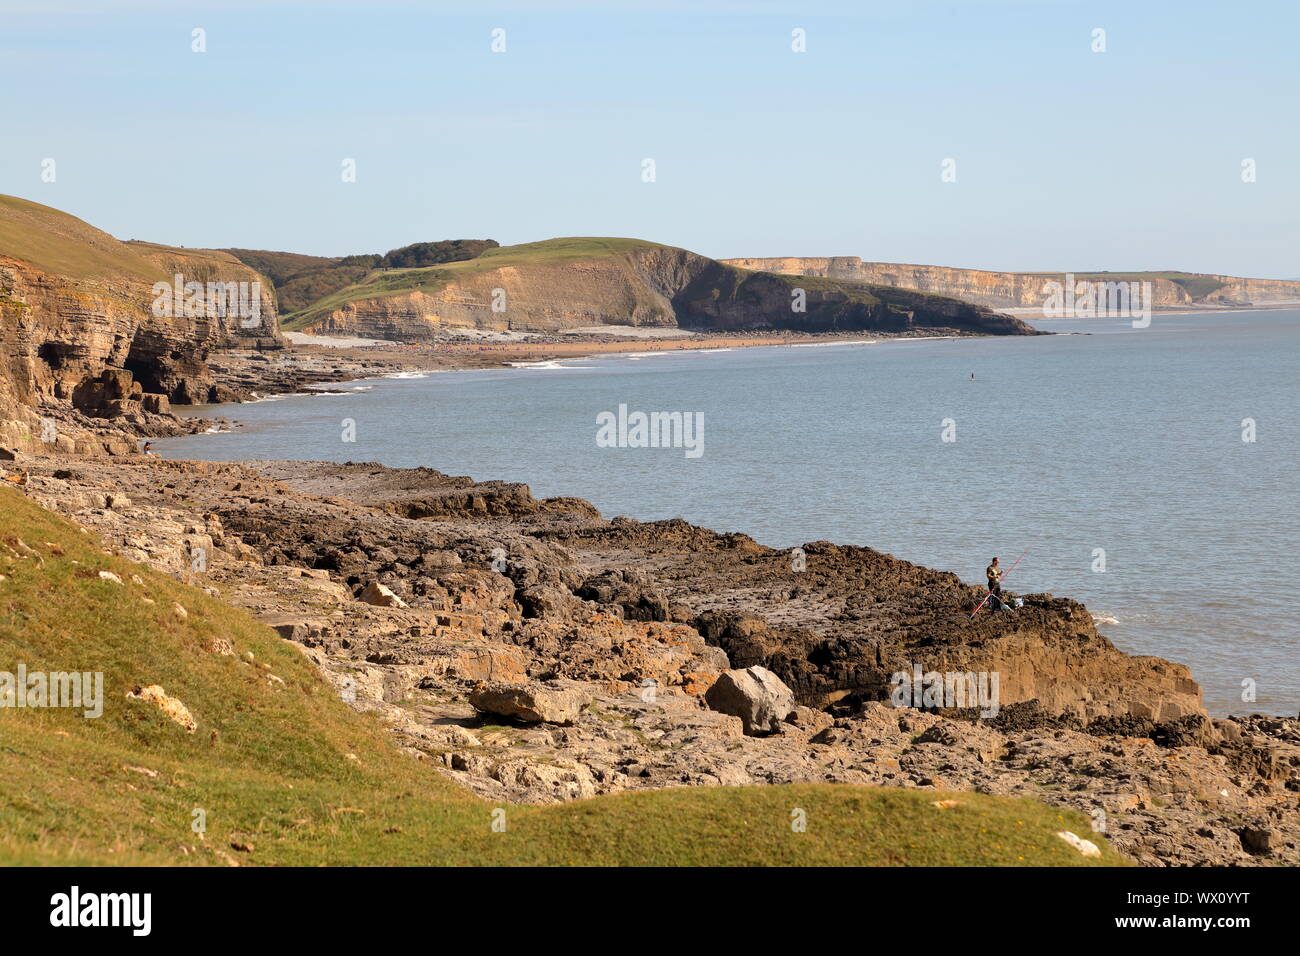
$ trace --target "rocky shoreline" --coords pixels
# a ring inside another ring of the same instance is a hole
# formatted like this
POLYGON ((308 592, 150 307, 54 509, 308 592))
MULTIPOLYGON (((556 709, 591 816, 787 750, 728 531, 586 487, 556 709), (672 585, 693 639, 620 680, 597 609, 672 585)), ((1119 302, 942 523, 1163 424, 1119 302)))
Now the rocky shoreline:
POLYGON ((97 533, 113 551, 166 571, 253 613, 303 650, 355 708, 378 713, 407 752, 479 793, 503 800, 546 803, 630 789, 823 781, 1026 796, 1085 811, 1115 846, 1145 866, 1300 864, 1300 720, 1259 716, 1210 719, 1187 668, 1156 658, 1127 656, 1100 635, 1082 605, 1049 595, 1025 595, 1021 611, 967 618, 982 592, 948 573, 922 568, 869 549, 808 542, 799 554, 673 520, 648 523, 603 516, 581 499, 535 499, 525 485, 450 477, 429 469, 304 462, 201 463, 128 455, 94 458, 58 450, 5 463, 31 497, 97 533), (899 706, 894 675, 914 672, 998 675, 996 708, 899 706))
POLYGON ((319 344, 269 348, 256 347, 224 349, 209 356, 207 365, 216 386, 235 401, 394 374, 499 367, 504 365, 572 359, 616 353, 745 348, 872 339, 951 337, 976 337, 976 333, 950 329, 917 329, 904 333, 733 333, 726 335, 695 333, 688 337, 638 338, 596 333, 560 334, 518 333, 512 339, 487 339, 448 334, 442 342, 404 345, 393 343, 337 348, 319 344))

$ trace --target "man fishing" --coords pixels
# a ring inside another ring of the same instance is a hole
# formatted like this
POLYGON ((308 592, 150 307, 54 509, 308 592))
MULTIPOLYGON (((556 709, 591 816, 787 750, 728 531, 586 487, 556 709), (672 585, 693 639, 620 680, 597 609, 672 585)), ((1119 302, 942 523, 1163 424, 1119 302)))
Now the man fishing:
POLYGON ((986 570, 986 575, 992 610, 998 610, 1001 604, 1001 587, 1000 583, 1003 573, 999 565, 999 558, 995 555, 986 570))
POLYGON ((1005 576, 1013 572, 1029 552, 1027 548, 1004 573, 999 564, 999 559, 995 556, 986 571, 989 592, 971 614, 972 619, 987 602, 993 611, 1004 610, 1011 610, 1015 607, 1022 607, 1024 603, 1022 599, 1015 599, 1014 604, 1004 601, 1001 597, 1001 582, 1005 576))

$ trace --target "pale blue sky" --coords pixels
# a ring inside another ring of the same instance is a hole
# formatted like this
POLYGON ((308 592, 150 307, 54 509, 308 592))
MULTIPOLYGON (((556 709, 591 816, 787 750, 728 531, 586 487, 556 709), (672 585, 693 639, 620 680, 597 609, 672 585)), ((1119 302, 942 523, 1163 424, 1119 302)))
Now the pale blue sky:
POLYGON ((118 236, 194 246, 242 246, 327 254, 382 251, 417 240, 486 236, 508 244, 562 235, 635 235, 717 256, 858 255, 866 259, 1023 270, 1175 269, 1277 277, 1300 277, 1299 4, 1292 2, 997 0, 886 2, 285 2, 154 0, 0 0, 0 190, 62 208, 118 236), (206 29, 207 53, 190 52, 194 27, 206 29), (505 28, 507 53, 492 54, 490 32, 505 28), (345 156, 357 161, 357 183, 340 181, 345 156), (789 49, 795 27, 807 30, 807 53, 789 49), (41 183, 41 161, 57 162, 57 182, 41 183), (957 182, 941 182, 941 162, 956 159, 957 182), (1106 29, 1106 53, 1092 53, 1092 30, 1106 29), (642 159, 657 163, 657 182, 641 182, 642 159), (1241 182, 1244 158, 1257 163, 1257 182, 1241 182))

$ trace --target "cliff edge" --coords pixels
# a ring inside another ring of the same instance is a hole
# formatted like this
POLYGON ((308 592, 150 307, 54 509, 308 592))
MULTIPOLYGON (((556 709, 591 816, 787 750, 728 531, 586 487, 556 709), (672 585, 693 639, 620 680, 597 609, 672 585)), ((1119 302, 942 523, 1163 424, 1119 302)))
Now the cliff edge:
MULTIPOLYGON (((993 309, 1016 308, 1042 308, 1047 297, 1043 287, 1049 281, 1063 282, 1063 274, 999 272, 938 266, 863 261, 859 256, 813 257, 734 258, 720 261, 733 267, 791 275, 808 275, 876 284, 961 299, 993 309)), ((1195 307, 1214 308, 1235 308, 1300 304, 1300 281, 1261 279, 1182 272, 1075 272, 1076 280, 1108 282, 1132 281, 1151 282, 1152 308, 1171 309, 1195 307)))
POLYGON ((205 361, 212 350, 238 345, 273 348, 281 344, 274 299, 264 278, 228 253, 119 240, 64 212, 16 197, 0 195, 0 411, 0 438, 17 448, 31 445, 40 426, 35 410, 74 412, 98 420, 144 424, 147 415, 166 416, 171 403, 189 404, 228 400, 237 397, 217 385, 205 361))

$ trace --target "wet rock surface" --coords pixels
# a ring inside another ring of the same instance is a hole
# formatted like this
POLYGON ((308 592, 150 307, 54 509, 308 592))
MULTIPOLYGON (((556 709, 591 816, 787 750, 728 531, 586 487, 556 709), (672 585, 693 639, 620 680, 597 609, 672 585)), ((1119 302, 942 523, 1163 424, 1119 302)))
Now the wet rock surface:
POLYGON ((288 462, 204 463, 135 458, 33 457, 25 461, 26 493, 92 530, 119 554, 160 568, 253 613, 308 655, 345 701, 383 717, 400 747, 438 771, 493 799, 545 803, 638 788, 828 781, 1027 796, 1085 811, 1113 844, 1145 865, 1300 864, 1300 720, 1259 716, 1209 719, 1188 669, 1157 658, 1125 656, 1097 632, 1085 607, 1050 595, 1026 595, 1023 610, 968 619, 982 589, 866 548, 806 543, 800 572, 788 552, 677 522, 605 521, 586 501, 534 498, 526 486, 373 465, 288 462), (998 674, 996 714, 969 698, 938 711, 898 705, 891 677, 917 671, 998 674), (735 672, 771 674, 737 696, 735 672))

